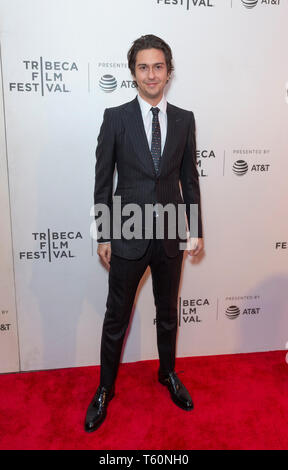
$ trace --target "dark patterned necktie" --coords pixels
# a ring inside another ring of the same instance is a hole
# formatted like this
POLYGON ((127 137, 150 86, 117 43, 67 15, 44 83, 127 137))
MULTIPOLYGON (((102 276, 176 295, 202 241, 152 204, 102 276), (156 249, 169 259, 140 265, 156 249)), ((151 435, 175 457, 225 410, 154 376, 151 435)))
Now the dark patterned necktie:
POLYGON ((158 173, 160 164, 161 154, 161 133, 159 121, 158 116, 158 114, 160 110, 158 107, 152 107, 151 110, 153 115, 152 124, 152 133, 151 152, 156 172, 157 173, 158 173))

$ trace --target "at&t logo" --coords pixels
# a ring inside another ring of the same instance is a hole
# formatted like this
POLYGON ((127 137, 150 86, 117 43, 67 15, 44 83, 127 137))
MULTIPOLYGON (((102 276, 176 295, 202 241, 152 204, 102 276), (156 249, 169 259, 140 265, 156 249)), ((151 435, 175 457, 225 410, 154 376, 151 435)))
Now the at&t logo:
MULTIPOLYGON (((248 172, 249 168, 247 162, 241 159, 242 160, 239 160, 235 161, 232 167, 233 173, 238 176, 242 176, 246 174, 248 172)), ((270 164, 265 164, 259 163, 261 164, 256 163, 252 164, 250 172, 258 173, 261 172, 268 172, 270 167, 270 164)))
POLYGON ((241 0, 245 8, 250 9, 254 8, 259 2, 259 4, 268 5, 280 5, 280 0, 245 0, 241 0))
POLYGON ((248 165, 246 161, 242 160, 236 160, 238 161, 234 162, 233 167, 232 166, 233 171, 236 175, 241 176, 247 173, 248 169, 248 165))
MULTIPOLYGON (((105 74, 100 78, 99 82, 99 86, 103 92, 107 93, 111 93, 115 91, 117 88, 118 84, 117 80, 113 75, 109 74, 105 74)), ((121 85, 120 83, 120 88, 135 88, 136 86, 135 81, 131 80, 122 80, 121 85)))
MULTIPOLYGON (((241 313, 241 311, 239 307, 235 305, 231 305, 225 310, 225 314, 228 319, 233 320, 239 317, 241 313)), ((242 310, 242 315, 253 316, 255 316, 259 314, 260 312, 260 307, 251 307, 247 308, 244 308, 243 312, 242 310)))
POLYGON ((102 76, 99 82, 99 85, 102 90, 107 93, 110 93, 114 91, 117 87, 117 81, 115 77, 109 74, 106 74, 102 76))
POLYGON ((259 0, 242 0, 242 4, 248 9, 254 8, 257 5, 258 1, 259 0))
POLYGON ((237 306, 233 305, 233 306, 228 307, 225 312, 225 314, 229 319, 233 319, 237 318, 240 314, 240 310, 237 306))

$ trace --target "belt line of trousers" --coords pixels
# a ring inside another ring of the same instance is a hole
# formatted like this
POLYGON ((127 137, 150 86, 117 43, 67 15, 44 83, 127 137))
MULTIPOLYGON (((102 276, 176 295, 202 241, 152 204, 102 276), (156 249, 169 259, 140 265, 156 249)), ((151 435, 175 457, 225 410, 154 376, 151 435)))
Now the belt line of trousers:
MULTIPOLYGON (((183 257, 183 251, 179 251, 178 255, 172 258, 168 257, 165 252, 162 239, 157 239, 155 235, 155 222, 154 224, 154 234, 144 255, 139 259, 135 260, 125 259, 111 254, 109 277, 109 287, 102 332, 100 356, 101 360, 100 377, 100 385, 110 388, 114 384, 118 371, 124 338, 128 327, 138 285, 147 267, 150 266, 156 315, 157 345, 160 363, 160 369, 164 373, 174 370, 175 364, 176 341, 178 321, 177 308, 178 293, 183 257)), ((151 313, 151 328, 153 318, 151 313)))

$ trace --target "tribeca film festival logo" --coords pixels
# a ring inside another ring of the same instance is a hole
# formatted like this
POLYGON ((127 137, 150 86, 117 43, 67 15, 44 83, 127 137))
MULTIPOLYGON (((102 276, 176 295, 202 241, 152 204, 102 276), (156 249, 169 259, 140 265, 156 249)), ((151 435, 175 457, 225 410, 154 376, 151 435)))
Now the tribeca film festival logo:
MULTIPOLYGON (((247 161, 242 158, 235 160, 232 166, 232 170, 234 174, 238 176, 242 176, 248 173, 253 174, 258 173, 265 173, 269 172, 270 168, 270 163, 265 163, 257 161, 252 163, 248 165, 247 161)), ((270 149, 248 149, 244 150, 240 149, 234 149, 232 153, 233 156, 237 155, 248 155, 246 156, 254 155, 258 156, 263 155, 266 157, 270 153, 270 149)))
POLYGON ((276 241, 275 244, 275 250, 279 252, 283 252, 283 251, 287 250, 288 246, 288 242, 286 241, 276 241))
POLYGON ((211 1, 213 0, 156 0, 157 5, 168 6, 181 6, 188 10, 192 9, 194 7, 215 7, 214 2, 211 1))
MULTIPOLYGON (((225 315, 228 319, 233 320, 234 320, 240 316, 253 317, 259 315, 261 308, 257 305, 254 304, 244 308, 241 310, 238 306, 233 303, 233 304, 228 306, 225 311, 225 315)), ((258 295, 250 295, 246 296, 238 296, 226 297, 225 301, 236 301, 234 300, 241 301, 252 301, 250 302, 257 300, 257 302, 260 298, 260 296, 258 295)))
POLYGON ((9 90, 12 92, 30 92, 40 93, 43 97, 45 93, 67 93, 71 92, 64 79, 68 76, 66 75, 72 73, 79 71, 76 62, 62 61, 58 61, 44 60, 42 56, 37 60, 22 60, 24 70, 28 74, 28 81, 23 77, 22 81, 14 82, 9 82, 9 90))
MULTIPOLYGON (((200 298, 196 299, 192 298, 183 299, 179 296, 178 307, 178 326, 180 327, 189 324, 200 324, 203 320, 201 317, 201 310, 206 307, 211 305, 207 298, 200 298)), ((155 326, 156 322, 156 318, 154 318, 153 323, 155 326)))
POLYGON ((36 250, 24 251, 19 251, 19 260, 45 260, 51 262, 54 260, 58 260, 75 258, 75 256, 71 250, 71 245, 76 240, 83 239, 82 233, 70 231, 69 232, 63 231, 60 232, 51 230, 48 227, 47 232, 32 232, 32 238, 36 245, 36 250))
POLYGON ((205 307, 210 306, 210 301, 206 298, 190 299, 183 299, 179 296, 179 301, 178 306, 179 304, 178 313, 179 311, 178 320, 179 326, 186 324, 197 324, 202 322, 201 313, 202 308, 205 307))
POLYGON ((212 150, 206 150, 208 149, 203 150, 197 149, 196 152, 196 158, 198 173, 199 177, 207 177, 208 175, 208 169, 210 162, 215 161, 216 161, 216 156, 214 151, 212 150))

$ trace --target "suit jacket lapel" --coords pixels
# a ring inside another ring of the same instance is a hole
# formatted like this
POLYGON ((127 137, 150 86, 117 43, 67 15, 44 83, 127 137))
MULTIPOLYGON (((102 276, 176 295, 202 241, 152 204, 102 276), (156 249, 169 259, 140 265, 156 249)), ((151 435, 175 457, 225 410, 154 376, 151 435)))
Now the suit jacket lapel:
POLYGON ((175 112, 173 107, 167 101, 167 131, 166 138, 160 162, 159 172, 159 176, 160 175, 166 160, 168 157, 169 149, 170 151, 175 140, 175 118, 176 112, 175 112))
POLYGON ((127 126, 127 131, 129 134, 135 150, 135 152, 141 164, 143 165, 155 174, 156 174, 152 157, 148 143, 145 130, 140 107, 138 100, 136 96, 129 104, 126 109, 127 113, 123 113, 124 118, 127 126))

